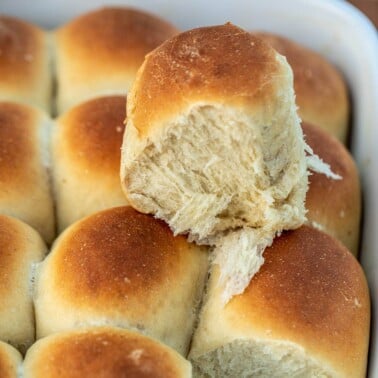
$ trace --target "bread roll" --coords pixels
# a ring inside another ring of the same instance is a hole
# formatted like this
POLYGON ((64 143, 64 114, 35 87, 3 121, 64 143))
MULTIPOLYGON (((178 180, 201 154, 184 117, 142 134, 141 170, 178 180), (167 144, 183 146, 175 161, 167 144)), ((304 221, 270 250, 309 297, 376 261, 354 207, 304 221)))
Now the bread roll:
POLYGON ((35 338, 34 316, 31 289, 33 274, 33 265, 43 259, 46 250, 46 246, 37 232, 23 222, 11 217, 0 215, 0 340, 9 343, 23 351, 32 344, 35 338))
POLYGON ((21 354, 14 348, 8 344, 0 341, 0 376, 3 378, 18 378, 18 373, 17 375, 18 370, 21 365, 22 359, 21 354))
POLYGON ((56 50, 56 63, 58 92, 57 105, 59 113, 63 112, 75 104, 94 97, 115 94, 125 95, 135 78, 137 70, 143 61, 145 55, 159 45, 165 40, 178 32, 176 28, 163 20, 148 13, 125 7, 106 7, 85 14, 75 19, 58 29, 55 34, 56 50))
POLYGON ((167 221, 176 233, 190 233, 195 240, 206 239, 228 230, 245 226, 257 228, 268 222, 288 226, 298 226, 304 219, 304 198, 307 187, 307 177, 302 134, 295 106, 291 71, 285 60, 266 44, 235 26, 227 25, 195 29, 174 37, 149 54, 138 73, 137 79, 128 98, 127 111, 128 115, 123 147, 121 172, 123 187, 130 204, 140 211, 155 214, 167 221))
POLYGON ((48 112, 50 111, 52 73, 50 67, 49 39, 46 32, 34 25, 18 19, 2 15, 0 15, 0 101, 14 101, 36 106, 48 112))
POLYGON ((172 349, 154 340, 136 333, 117 328, 105 327, 97 327, 83 330, 59 333, 40 340, 29 349, 25 359, 23 373, 24 378, 58 377, 63 378, 80 378, 84 377, 99 378, 137 378, 188 378, 192 377, 190 363, 172 349))
POLYGON ((88 101, 74 107, 58 119, 54 128, 52 143, 53 178, 56 203, 58 229, 61 231, 75 221, 97 211, 116 206, 125 205, 127 202, 121 188, 119 175, 120 165, 120 151, 124 129, 124 123, 126 111, 126 98, 121 96, 109 96, 88 101))
POLYGON ((197 377, 304 377, 316 377, 361 378, 365 377, 369 337, 370 302, 367 284, 360 265, 341 243, 327 234, 307 226, 284 233, 265 252, 265 263, 254 277, 243 294, 235 297, 223 308, 221 298, 222 294, 217 285, 219 270, 215 265, 208 285, 207 300, 201 312, 199 324, 194 336, 190 356, 197 377))
POLYGON ((207 254, 205 249, 189 243, 182 236, 174 237, 168 226, 150 216, 138 213, 130 207, 118 207, 99 212, 77 222, 67 229, 56 242, 51 252, 38 270, 37 288, 35 298, 37 333, 38 338, 60 331, 91 325, 114 325, 137 330, 160 340, 177 350, 183 354, 187 351, 197 307, 201 298, 205 278, 207 271, 207 254))
POLYGON ((340 180, 329 180, 325 176, 318 173, 314 173, 309 176, 309 189, 306 196, 307 219, 309 224, 326 232, 338 239, 356 256, 358 254, 360 222, 361 218, 361 195, 358 170, 352 157, 343 145, 335 138, 320 128, 304 122, 302 128, 305 135, 305 140, 318 156, 331 165, 334 172, 343 178, 340 180))
POLYGON ((346 143, 348 135, 349 107, 348 90, 343 77, 337 69, 319 54, 309 49, 290 40, 280 36, 268 33, 256 33, 256 35, 268 43, 281 54, 286 57, 293 70, 294 78, 294 85, 296 96, 296 100, 299 107, 298 112, 299 116, 305 121, 321 127, 344 143, 346 143))
POLYGON ((215 258, 222 268, 226 302, 233 294, 241 293, 263 262, 262 253, 265 247, 271 243, 275 234, 287 229, 299 227, 305 220, 304 200, 307 187, 307 162, 305 156, 306 147, 296 110, 291 69, 284 58, 264 42, 232 24, 196 29, 175 36, 149 54, 138 72, 136 80, 128 97, 127 112, 128 116, 122 151, 121 176, 124 191, 131 206, 144 213, 150 213, 166 221, 176 233, 188 233, 190 238, 200 243, 216 245, 215 258))
POLYGON ((49 157, 49 137, 50 119, 41 111, 26 105, 4 102, 0 102, 0 213, 16 217, 27 223, 37 230, 47 242, 52 242, 55 233, 53 203, 48 173, 49 157))

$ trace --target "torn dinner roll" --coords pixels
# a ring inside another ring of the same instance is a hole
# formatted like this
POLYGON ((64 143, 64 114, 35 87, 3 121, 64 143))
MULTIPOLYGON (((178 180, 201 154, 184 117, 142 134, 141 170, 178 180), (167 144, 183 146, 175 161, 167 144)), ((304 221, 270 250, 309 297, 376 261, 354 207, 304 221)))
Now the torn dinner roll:
POLYGON ((341 73, 329 62, 319 54, 314 51, 284 37, 269 33, 261 33, 253 33, 268 43, 281 54, 285 56, 293 71, 294 79, 294 86, 298 108, 298 113, 302 120, 321 127, 329 133, 339 139, 342 143, 346 144, 349 131, 348 125, 350 108, 347 85, 341 73))
POLYGON ((201 298, 208 265, 208 258, 206 248, 188 243, 183 236, 175 237, 167 225, 151 216, 139 213, 129 206, 108 209, 91 215, 71 225, 56 241, 51 252, 38 269, 35 298, 37 337, 40 338, 56 332, 94 325, 112 325, 133 329, 160 340, 183 354, 187 353, 197 309, 201 298))
POLYGON ((49 174, 49 138, 51 119, 43 112, 35 108, 21 104, 6 102, 0 102, 0 213, 16 217, 29 224, 39 232, 47 243, 51 243, 55 235, 54 209, 49 174))
POLYGON ((126 7, 106 7, 86 13, 59 28, 55 33, 57 87, 57 104, 58 112, 62 113, 74 105, 94 97, 116 94, 125 95, 133 82, 137 71, 143 61, 144 56, 178 31, 173 25, 149 13, 126 7))
POLYGON ((370 305, 368 288, 364 274, 356 259, 339 241, 322 232, 307 226, 303 226, 297 230, 284 232, 265 252, 265 263, 252 279, 243 294, 233 297, 227 305, 223 305, 222 292, 218 285, 220 270, 217 264, 213 267, 204 304, 201 311, 198 328, 195 332, 189 357, 192 362, 196 377, 305 377, 365 378, 369 340, 370 305))
POLYGON ((3 15, 0 16, 0 101, 11 101, 23 103, 38 107, 48 112, 50 112, 52 84, 52 73, 50 59, 49 37, 47 33, 35 25, 16 18, 3 15))
POLYGON ((0 215, 0 340, 13 345, 23 352, 35 341, 35 334, 34 313, 32 297, 32 288, 34 277, 34 268, 35 264, 41 261, 47 252, 47 248, 38 233, 28 225, 14 218, 3 215, 0 215))
POLYGON ((23 378, 55 377, 72 378, 90 377, 95 378, 118 378, 122 377, 155 378, 191 378, 191 364, 179 354, 167 346, 155 340, 134 332, 112 327, 93 327, 88 329, 63 332, 49 336, 38 341, 28 350, 23 366, 23 378))
POLYGON ((306 195, 307 223, 318 229, 325 231, 339 240, 357 257, 358 252, 361 215, 361 194, 358 170, 352 157, 345 147, 334 137, 319 127, 303 122, 302 127, 306 141, 316 154, 330 165, 335 173, 342 177, 340 180, 330 180, 324 175, 314 172, 309 177, 309 189, 306 195))
POLYGON ((121 148, 124 129, 124 122, 126 115, 126 98, 122 96, 108 96, 94 99, 80 104, 72 108, 57 120, 53 130, 52 141, 52 173, 56 203, 57 222, 59 233, 69 225, 85 216, 104 209, 128 204, 122 191, 119 177, 121 148))
POLYGON ((128 118, 123 144, 121 166, 121 180, 128 202, 139 211, 152 214, 166 221, 176 234, 189 234, 191 240, 215 246, 215 263, 221 265, 225 302, 234 294, 242 292, 263 262, 262 252, 272 241, 275 235, 283 230, 299 227, 305 220, 304 200, 307 189, 307 165, 321 170, 325 167, 313 156, 305 157, 306 147, 296 110, 292 72, 285 59, 264 42, 232 24, 195 29, 175 36, 150 53, 141 67, 128 98, 127 110, 128 118))

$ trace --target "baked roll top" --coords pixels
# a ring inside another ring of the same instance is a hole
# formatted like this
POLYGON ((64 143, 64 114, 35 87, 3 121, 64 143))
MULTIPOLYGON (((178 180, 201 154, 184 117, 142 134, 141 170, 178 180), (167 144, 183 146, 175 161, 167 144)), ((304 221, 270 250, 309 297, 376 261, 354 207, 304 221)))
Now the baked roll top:
POLYGON ((207 254, 205 249, 189 243, 181 236, 175 238, 167 225, 151 216, 141 214, 129 207, 117 207, 93 214, 69 227, 56 242, 51 252, 38 269, 37 285, 35 300, 37 331, 38 338, 60 331, 91 325, 114 325, 137 330, 160 340, 182 353, 186 353, 192 332, 197 307, 201 298, 207 267, 207 254))
POLYGON ((57 120, 53 130, 52 141, 52 162, 53 168, 52 172, 56 204, 58 228, 60 232, 75 221, 97 211, 116 206, 126 205, 127 201, 122 191, 119 177, 121 148, 124 129, 124 122, 126 115, 126 98, 121 96, 108 96, 87 101, 72 108, 57 120))
POLYGON ((55 226, 52 195, 49 177, 49 134, 51 120, 44 112, 26 105, 6 102, 0 102, 0 214, 5 214, 16 217, 27 223, 37 230, 49 244, 55 236, 55 226))
POLYGON ((29 349, 25 358, 23 369, 23 378, 59 377, 66 378, 96 377, 119 378, 123 377, 148 378, 188 378, 192 377, 190 363, 173 350, 157 341, 139 334, 117 328, 105 327, 97 327, 81 330, 64 332, 49 336, 38 341, 29 349))
POLYGON ((0 15, 0 70, 1 74, 0 81, 0 101, 11 101, 23 103, 38 107, 50 113, 52 78, 52 73, 50 59, 49 37, 47 33, 38 27, 34 25, 16 18, 0 15))
POLYGON ((149 13, 125 7, 106 7, 85 14, 71 21, 60 28, 55 32, 56 67, 58 91, 57 96, 57 106, 59 114, 72 106, 87 99, 104 95, 117 94, 126 95, 135 77, 137 70, 143 61, 145 55, 170 37, 178 32, 176 28, 167 22, 149 13))

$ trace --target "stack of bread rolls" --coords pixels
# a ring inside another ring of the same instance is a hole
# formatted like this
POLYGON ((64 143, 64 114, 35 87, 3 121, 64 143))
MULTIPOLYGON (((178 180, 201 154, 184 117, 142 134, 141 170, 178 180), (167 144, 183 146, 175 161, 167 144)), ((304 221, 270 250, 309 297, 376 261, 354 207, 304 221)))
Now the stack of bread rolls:
POLYGON ((0 377, 147 377, 365 377, 370 321, 370 303, 365 276, 357 260, 361 205, 358 170, 346 147, 349 111, 347 87, 339 72, 319 55, 282 37, 264 33, 249 33, 231 24, 201 28, 181 33, 170 23, 142 11, 119 6, 91 11, 49 32, 17 19, 0 16, 0 69, 7 74, 0 78, 0 362, 0 377))

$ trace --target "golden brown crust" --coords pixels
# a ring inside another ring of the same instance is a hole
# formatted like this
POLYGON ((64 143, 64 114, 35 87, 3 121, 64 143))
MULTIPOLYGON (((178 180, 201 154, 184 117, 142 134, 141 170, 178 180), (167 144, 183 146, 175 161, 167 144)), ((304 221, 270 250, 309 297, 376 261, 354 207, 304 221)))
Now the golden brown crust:
POLYGON ((180 260, 185 257, 182 250, 189 247, 184 237, 174 237, 167 225, 151 216, 140 214, 130 207, 119 207, 97 213, 76 224, 75 228, 61 239, 57 247, 53 250, 54 256, 54 264, 53 285, 64 300, 74 303, 77 308, 85 308, 89 304, 102 310, 107 303, 111 304, 113 309, 122 308, 125 304, 125 298, 139 298, 139 306, 132 311, 136 313, 146 311, 142 303, 154 298, 154 288, 166 285, 178 274, 176 269, 180 269, 180 260), (140 301, 142 295, 144 300, 140 301))
POLYGON ((0 105, 0 186, 5 185, 15 185, 22 187, 27 184, 33 174, 34 173, 25 168, 30 165, 30 161, 35 159, 36 152, 35 135, 35 126, 36 114, 32 109, 19 104, 2 102, 0 105))
POLYGON ((9 291, 15 281, 15 277, 11 273, 15 271, 20 261, 20 255, 14 252, 20 250, 24 244, 24 236, 21 232, 17 221, 4 215, 0 215, 0 293, 3 297, 9 295, 9 291))
POLYGON ((9 345, 0 341, 0 378, 17 378, 17 364, 21 364, 21 357, 16 350, 9 345))
POLYGON ((282 64, 277 58, 276 52, 265 43, 239 28, 231 24, 194 29, 177 35, 164 43, 147 56, 144 63, 138 72, 136 82, 130 95, 128 113, 141 137, 145 136, 154 126, 154 122, 163 121, 168 111, 171 115, 176 109, 178 114, 195 101, 207 101, 225 103, 247 103, 255 104, 265 98, 271 96, 274 84, 273 77, 282 73, 282 64))
POLYGON ((58 30, 57 35, 59 43, 66 48, 71 63, 75 68, 77 76, 81 74, 88 77, 97 72, 110 72, 118 69, 124 71, 126 66, 131 71, 135 72, 143 61, 145 55, 165 40, 179 31, 174 26, 148 13, 125 7, 106 7, 83 15, 75 19, 58 30))
POLYGON ((312 173, 309 177, 309 189, 306 196, 307 219, 311 222, 315 222, 322 227, 327 232, 342 241, 349 250, 356 255, 358 251, 359 234, 361 207, 361 199, 359 178, 358 171, 353 159, 347 150, 340 142, 318 127, 303 122, 302 127, 306 140, 309 145, 319 157, 329 164, 334 172, 343 178, 340 180, 334 180, 327 178, 324 174, 312 173))
POLYGON ((181 358, 172 351, 153 340, 138 334, 114 328, 96 328, 86 331, 63 333, 56 336, 45 338, 36 345, 39 351, 33 351, 32 362, 28 353, 25 364, 31 375, 41 377, 60 377, 64 378, 95 377, 109 378, 113 377, 144 378, 173 378, 184 377, 181 358))
POLYGON ((299 108, 298 112, 300 117, 304 120, 320 126, 337 137, 341 141, 345 142, 347 134, 349 111, 349 107, 347 90, 345 82, 341 74, 328 62, 319 54, 292 41, 283 37, 268 33, 253 33, 268 43, 281 54, 286 57, 293 70, 294 78, 294 86, 296 94, 296 98, 299 108))
POLYGON ((40 262, 43 258, 46 251, 46 247, 41 238, 36 231, 26 224, 15 218, 0 215, 0 340, 4 340, 16 347, 21 351, 25 351, 27 347, 31 345, 35 339, 35 335, 33 307, 30 289, 30 282, 33 265, 40 262))
POLYGON ((126 328, 137 329, 169 345, 183 354, 187 351, 193 325, 195 312, 202 292, 207 266, 207 255, 205 249, 189 243, 184 236, 175 237, 167 225, 151 216, 138 213, 130 207, 115 207, 91 215, 77 222, 67 229, 55 243, 50 254, 45 260, 38 271, 35 298, 37 337, 43 337, 56 332, 80 328, 89 325, 114 325, 126 328), (57 317, 57 311, 62 315, 57 317))
POLYGON ((1 350, 0 351, 0 376, 6 378, 8 378, 12 377, 9 371, 11 368, 11 366, 9 364, 8 357, 6 353, 1 350))
POLYGON ((264 333, 269 329, 269 337, 274 339, 289 340, 303 346, 308 353, 317 358, 335 363, 334 368, 349 372, 353 376, 363 376, 367 354, 369 331, 370 305, 367 284, 361 267, 352 255, 335 239, 317 230, 304 226, 294 231, 286 232, 274 241, 273 245, 264 252, 265 262, 244 293, 233 298, 225 310, 232 316, 238 316, 239 327, 251 327, 264 333))
POLYGON ((46 166, 48 144, 49 118, 40 110, 20 103, 0 102, 0 212, 21 219, 39 232, 47 242, 51 242, 55 236, 53 211, 53 207, 48 174, 46 166))
POLYGON ((0 15, 0 69, 1 75, 0 86, 8 86, 27 87, 33 84, 39 76, 38 73, 41 62, 43 47, 44 32, 37 27, 24 21, 9 17, 0 15))
POLYGON ((123 96, 108 96, 94 99, 81 104, 73 108, 58 120, 58 126, 60 130, 58 143, 61 143, 60 152, 64 157, 70 159, 74 168, 86 169, 99 175, 114 175, 118 179, 121 154, 120 151, 124 129, 124 121, 126 117, 126 98, 123 96))
POLYGON ((16 372, 13 368, 9 360, 9 358, 5 353, 1 353, 0 351, 0 376, 3 378, 15 378, 16 376, 16 372))

